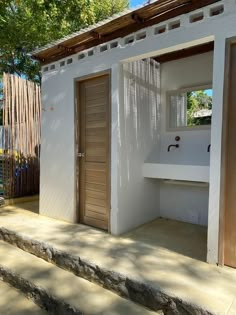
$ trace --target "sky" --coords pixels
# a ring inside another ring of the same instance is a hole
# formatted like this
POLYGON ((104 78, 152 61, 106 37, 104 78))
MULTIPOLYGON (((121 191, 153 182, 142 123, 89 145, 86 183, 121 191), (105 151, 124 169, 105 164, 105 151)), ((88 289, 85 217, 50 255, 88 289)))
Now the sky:
POLYGON ((130 0, 130 7, 132 8, 139 5, 143 4, 147 2, 147 0, 130 0))

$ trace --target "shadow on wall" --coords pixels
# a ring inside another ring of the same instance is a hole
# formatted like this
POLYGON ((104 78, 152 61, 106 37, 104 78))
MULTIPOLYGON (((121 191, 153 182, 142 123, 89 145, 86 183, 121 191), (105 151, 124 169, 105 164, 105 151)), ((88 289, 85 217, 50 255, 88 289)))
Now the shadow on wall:
POLYGON ((150 181, 143 178, 142 173, 142 166, 147 157, 150 153, 154 146, 158 146, 160 137, 160 67, 158 63, 151 59, 147 59, 123 64, 123 86, 118 116, 119 116, 118 127, 119 132, 118 137, 118 187, 119 191, 118 195, 119 211, 119 233, 124 232, 131 228, 151 220, 158 216, 159 201, 158 194, 158 182, 150 181))

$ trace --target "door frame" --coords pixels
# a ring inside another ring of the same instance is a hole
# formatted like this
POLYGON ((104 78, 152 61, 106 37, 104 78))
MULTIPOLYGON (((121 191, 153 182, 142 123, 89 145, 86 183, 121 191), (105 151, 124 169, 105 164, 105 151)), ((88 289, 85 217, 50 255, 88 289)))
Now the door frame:
POLYGON ((79 111, 80 103, 80 99, 79 86, 81 82, 100 77, 107 75, 109 83, 109 93, 108 97, 109 101, 108 108, 108 139, 109 139, 108 143, 109 147, 108 158, 107 173, 109 190, 108 191, 109 208, 108 219, 108 234, 111 230, 111 133, 111 104, 112 106, 111 97, 111 68, 106 70, 81 76, 74 79, 74 142, 74 152, 75 174, 75 204, 76 222, 81 224, 80 200, 80 181, 79 160, 78 156, 80 145, 80 109, 79 111))
POLYGON ((226 39, 225 60, 224 86, 223 103, 223 110, 222 133, 222 137, 221 142, 222 140, 221 163, 221 176, 220 199, 220 205, 219 228, 219 234, 218 257, 218 263, 220 266, 224 266, 224 248, 225 240, 224 236, 225 232, 225 214, 226 210, 225 201, 226 179, 226 164, 227 152, 228 120, 228 106, 229 90, 230 84, 229 77, 230 73, 231 55, 231 46, 236 43, 236 37, 226 39))

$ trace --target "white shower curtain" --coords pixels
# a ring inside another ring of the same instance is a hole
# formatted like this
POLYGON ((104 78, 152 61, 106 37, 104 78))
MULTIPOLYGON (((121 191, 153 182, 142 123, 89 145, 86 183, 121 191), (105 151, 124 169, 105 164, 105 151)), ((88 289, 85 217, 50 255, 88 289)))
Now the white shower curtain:
MULTIPOLYGON (((159 109, 160 103, 160 67, 159 63, 152 59, 150 58, 123 64, 124 84, 124 104, 125 114, 127 118, 131 114, 133 121, 133 125, 137 133, 141 124, 140 120, 144 119, 148 119, 149 123, 151 124, 150 129, 154 134, 158 126, 158 121, 160 117, 159 109), (143 107, 148 107, 148 109, 144 109, 143 107), (149 117, 143 117, 147 115, 148 113, 149 117)), ((135 135, 138 137, 138 134, 135 135)))

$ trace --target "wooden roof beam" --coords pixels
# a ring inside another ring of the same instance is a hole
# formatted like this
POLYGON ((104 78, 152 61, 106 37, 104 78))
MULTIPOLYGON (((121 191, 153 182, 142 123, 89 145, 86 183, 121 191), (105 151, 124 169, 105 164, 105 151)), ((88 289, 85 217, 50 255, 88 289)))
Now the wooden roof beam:
POLYGON ((145 20, 138 14, 134 12, 131 17, 137 24, 142 24, 145 20))
POLYGON ((93 31, 90 32, 90 34, 91 34, 93 38, 97 39, 101 39, 102 35, 98 32, 93 30, 93 31))
POLYGON ((204 44, 203 44, 175 51, 171 52, 161 55, 154 57, 155 60, 160 63, 163 63, 172 61, 189 57, 205 53, 209 52, 214 50, 214 42, 209 42, 204 44))
POLYGON ((34 55, 32 55, 32 58, 38 61, 43 64, 46 62, 45 58, 34 55))
POLYGON ((58 47, 58 49, 66 51, 66 53, 74 53, 74 48, 68 47, 62 44, 60 44, 56 47, 58 47))

